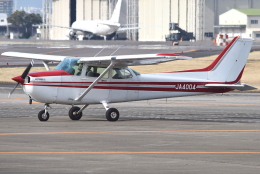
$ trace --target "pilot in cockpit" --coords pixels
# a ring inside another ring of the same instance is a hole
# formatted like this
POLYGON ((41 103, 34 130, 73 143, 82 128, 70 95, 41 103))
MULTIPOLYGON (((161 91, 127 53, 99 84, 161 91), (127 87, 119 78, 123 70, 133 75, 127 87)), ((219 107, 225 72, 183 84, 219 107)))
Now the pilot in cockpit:
POLYGON ((87 67, 86 76, 93 77, 94 75, 93 71, 90 69, 93 67, 89 66, 87 67))
POLYGON ((80 76, 83 68, 83 64, 81 62, 78 66, 78 71, 76 75, 79 76, 80 76))

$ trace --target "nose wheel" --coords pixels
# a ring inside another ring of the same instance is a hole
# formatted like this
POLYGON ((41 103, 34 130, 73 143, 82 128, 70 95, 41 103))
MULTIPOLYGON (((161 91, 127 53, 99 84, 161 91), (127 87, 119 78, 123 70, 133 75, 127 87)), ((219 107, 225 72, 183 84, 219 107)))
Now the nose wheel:
POLYGON ((41 121, 47 121, 49 118, 49 113, 47 112, 44 111, 46 110, 41 110, 38 114, 38 119, 41 121))
POLYGON ((48 111, 51 107, 50 108, 49 104, 45 104, 44 110, 41 110, 38 114, 38 119, 41 121, 47 121, 49 119, 49 115, 48 111))

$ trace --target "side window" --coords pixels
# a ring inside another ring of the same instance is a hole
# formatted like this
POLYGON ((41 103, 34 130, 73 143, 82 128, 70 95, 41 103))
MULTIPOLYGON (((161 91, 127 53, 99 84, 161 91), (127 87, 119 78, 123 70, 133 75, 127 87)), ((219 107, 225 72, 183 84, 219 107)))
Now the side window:
MULTIPOLYGON (((99 75, 107 68, 102 67, 88 66, 87 67, 86 74, 84 74, 88 77, 99 77, 99 75)), ((107 72, 103 77, 104 78, 109 78, 107 77, 109 76, 107 72)))
MULTIPOLYGON (((98 76, 107 68, 101 67, 97 67, 97 72, 98 76)), ((104 78, 108 78, 109 76, 108 72, 102 77, 104 78)))
POLYGON ((131 73, 126 69, 113 68, 112 71, 112 78, 115 79, 126 79, 131 78, 133 77, 131 73))

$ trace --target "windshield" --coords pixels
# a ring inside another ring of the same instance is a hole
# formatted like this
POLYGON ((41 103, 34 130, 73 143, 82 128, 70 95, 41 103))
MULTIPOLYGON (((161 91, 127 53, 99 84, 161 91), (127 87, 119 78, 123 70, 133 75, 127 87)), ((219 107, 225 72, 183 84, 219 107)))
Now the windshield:
POLYGON ((133 69, 131 69, 135 74, 137 76, 141 75, 141 74, 133 69))
POLYGON ((63 70, 71 74, 74 74, 75 72, 75 66, 78 66, 79 64, 78 62, 79 58, 66 58, 56 66, 54 70, 63 70))

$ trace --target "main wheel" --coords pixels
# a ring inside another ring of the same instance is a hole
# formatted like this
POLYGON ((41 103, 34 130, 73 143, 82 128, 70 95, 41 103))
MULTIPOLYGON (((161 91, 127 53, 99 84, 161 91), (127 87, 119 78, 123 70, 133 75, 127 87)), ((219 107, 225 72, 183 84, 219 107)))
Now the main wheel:
POLYGON ((81 109, 78 107, 72 107, 69 111, 69 116, 71 120, 79 120, 82 116, 82 112, 81 112, 77 114, 77 112, 81 109))
POLYGON ((38 119, 41 121, 47 121, 49 118, 49 114, 47 111, 45 115, 45 110, 41 110, 38 114, 38 119))
POLYGON ((117 109, 113 108, 109 108, 106 112, 106 117, 108 121, 117 121, 119 118, 119 111, 117 109))

